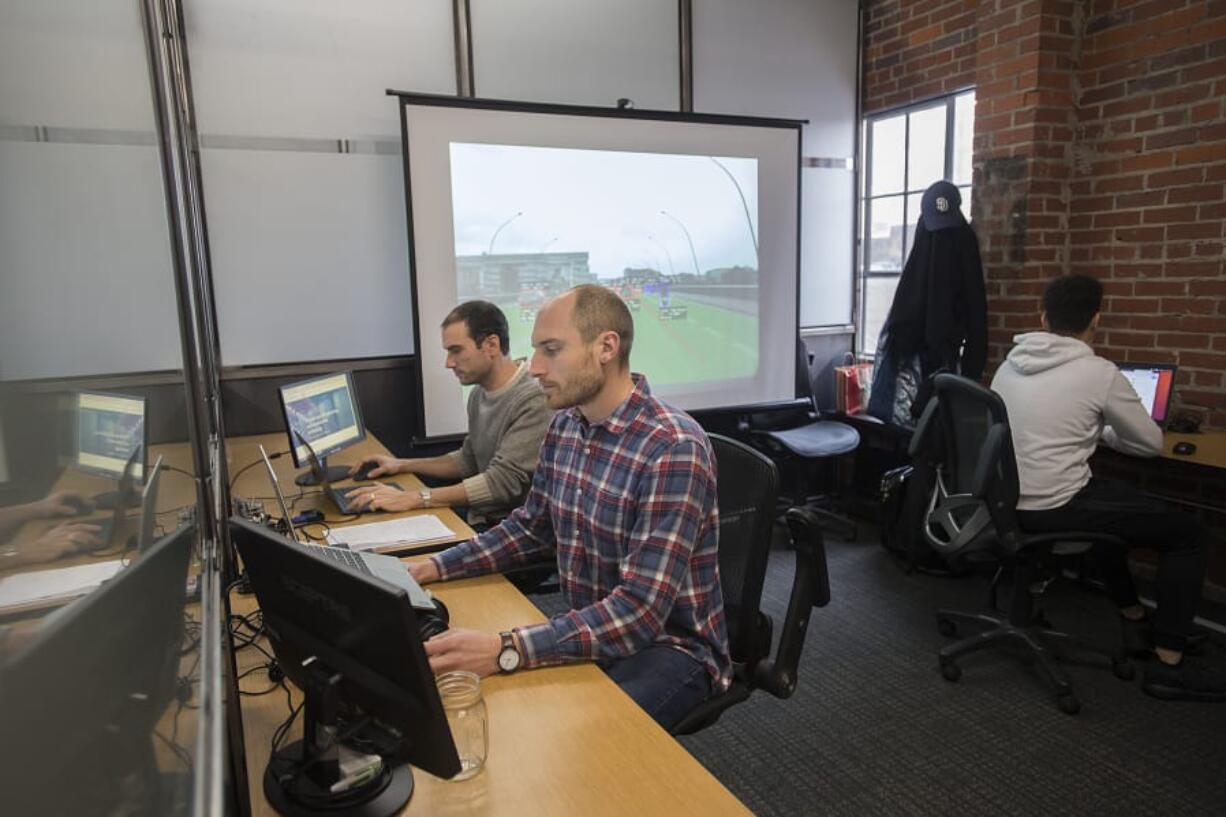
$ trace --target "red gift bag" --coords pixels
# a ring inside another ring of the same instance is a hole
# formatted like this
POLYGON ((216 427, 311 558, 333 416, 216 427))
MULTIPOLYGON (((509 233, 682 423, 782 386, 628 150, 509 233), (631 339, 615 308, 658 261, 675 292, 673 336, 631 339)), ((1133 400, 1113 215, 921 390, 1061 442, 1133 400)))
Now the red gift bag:
POLYGON ((868 406, 869 392, 872 380, 873 368, 872 363, 853 363, 834 368, 835 379, 836 411, 849 415, 862 413, 868 406))

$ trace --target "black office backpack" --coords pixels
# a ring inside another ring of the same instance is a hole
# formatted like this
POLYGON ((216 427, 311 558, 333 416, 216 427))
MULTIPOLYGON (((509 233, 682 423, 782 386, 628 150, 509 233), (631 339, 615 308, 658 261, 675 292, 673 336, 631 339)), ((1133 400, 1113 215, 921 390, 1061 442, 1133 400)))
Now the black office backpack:
POLYGON ((880 484, 881 520, 880 538, 883 546, 900 560, 906 572, 948 573, 949 569, 942 558, 926 541, 922 531, 929 503, 936 486, 935 468, 930 464, 923 462, 912 465, 900 466, 884 473, 880 484))

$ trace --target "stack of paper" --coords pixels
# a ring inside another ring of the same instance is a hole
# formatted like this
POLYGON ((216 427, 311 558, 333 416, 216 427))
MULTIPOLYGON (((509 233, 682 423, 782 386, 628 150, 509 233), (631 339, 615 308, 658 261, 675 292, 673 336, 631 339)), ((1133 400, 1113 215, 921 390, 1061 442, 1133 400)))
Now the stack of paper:
POLYGON ((407 545, 455 537, 455 533, 434 514, 423 514, 409 517, 332 529, 327 540, 333 544, 344 543, 354 551, 397 545, 407 545))
POLYGON ((69 600, 88 593, 119 572, 124 565, 120 559, 61 568, 16 574, 0 579, 0 610, 21 607, 35 607, 53 602, 69 600))

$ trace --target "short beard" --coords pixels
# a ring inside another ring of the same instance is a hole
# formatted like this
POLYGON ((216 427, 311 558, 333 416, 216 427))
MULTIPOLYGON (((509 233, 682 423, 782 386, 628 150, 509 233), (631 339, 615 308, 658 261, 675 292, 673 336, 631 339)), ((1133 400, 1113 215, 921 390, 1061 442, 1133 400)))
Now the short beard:
POLYGON ((603 374, 598 366, 593 363, 590 368, 586 368, 577 374, 564 389, 560 388, 551 395, 547 394, 547 403, 551 409, 565 409, 585 404, 598 395, 604 384, 603 374))

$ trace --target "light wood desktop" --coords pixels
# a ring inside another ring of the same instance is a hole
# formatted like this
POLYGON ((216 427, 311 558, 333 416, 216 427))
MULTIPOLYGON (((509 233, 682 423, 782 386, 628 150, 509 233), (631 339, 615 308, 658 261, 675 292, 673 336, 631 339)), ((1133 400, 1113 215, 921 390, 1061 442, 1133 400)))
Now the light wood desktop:
MULTIPOLYGON (((523 815, 527 816, 734 815, 749 813, 739 801, 593 664, 579 664, 491 677, 482 681, 490 728, 489 758, 482 772, 466 781, 449 782, 415 769, 416 791, 404 813, 408 815, 523 815)), ((450 610, 452 626, 496 632, 545 619, 538 609, 501 576, 430 585, 450 610)), ((281 690, 260 696, 242 696, 243 728, 253 815, 275 815, 263 795, 263 776, 273 733, 289 712, 285 695, 281 690)), ((230 473, 258 456, 257 443, 285 448, 283 434, 229 441, 230 473)), ((261 463, 257 482, 254 466, 235 483, 235 495, 266 496, 267 480, 261 463)), ((335 462, 355 462, 368 453, 384 453, 377 441, 347 450, 335 462)), ((238 674, 264 663, 265 658, 252 647, 238 652, 238 674)), ((268 688, 267 676, 258 670, 240 681, 241 689, 252 691, 268 688)), ((254 596, 231 596, 232 611, 242 616, 256 608, 254 596)), ((292 485, 292 463, 288 455, 273 461, 280 481, 292 485)), ((416 478, 399 475, 391 478, 409 489, 417 487, 416 478)), ((447 509, 435 509, 449 526, 461 521, 447 509)), ((300 738, 300 719, 287 742, 300 738)), ((290 685, 295 705, 301 700, 297 689, 290 685)), ((456 540, 472 535, 464 525, 456 540)), ((372 521, 369 516, 336 526, 372 521)), ((316 494, 312 502, 328 502, 316 494)))
POLYGON ((1226 468, 1226 431, 1212 430, 1192 434, 1169 432, 1164 433, 1164 446, 1163 457, 1182 462, 1188 462, 1218 468, 1226 468), (1188 442, 1195 446, 1194 453, 1183 455, 1174 453, 1174 446, 1180 442, 1188 442))
MULTIPOLYGON (((481 682, 488 710, 490 742, 488 760, 481 773, 465 781, 450 783, 414 768, 415 792, 404 815, 523 815, 529 817, 692 815, 741 815, 750 813, 736 798, 593 664, 577 664, 489 677, 481 682)), ((449 608, 452 626, 497 631, 544 620, 542 614, 500 575, 430 585, 449 608)), ((273 732, 288 714, 286 695, 279 690, 264 696, 242 698, 245 748, 253 814, 266 817, 276 814, 263 797, 262 782, 273 732)), ((239 653, 239 673, 266 660, 249 647, 239 653)), ((240 681, 246 691, 267 688, 266 675, 257 671, 240 681)), ((234 612, 253 610, 254 599, 234 595, 234 612)), ((300 719, 287 741, 302 736, 300 719)), ((295 705, 301 699, 291 684, 295 705)))
MULTIPOLYGON (((269 454, 284 452, 283 456, 271 460, 292 515, 312 508, 324 512, 326 524, 335 527, 345 524, 360 524, 425 514, 432 514, 453 531, 453 535, 412 545, 394 544, 370 549, 377 552, 414 553, 438 550, 452 542, 471 538, 475 533, 451 508, 434 508, 398 513, 382 513, 367 514, 355 519, 343 516, 317 485, 300 489, 293 480, 300 471, 295 469, 288 448, 288 440, 284 432, 227 439, 226 447, 228 472, 232 481, 231 496, 260 500, 269 514, 281 516, 258 448, 261 443, 269 454)), ((369 431, 366 439, 329 458, 330 465, 352 465, 371 455, 390 453, 369 431)), ((357 483, 347 480, 336 483, 341 486, 394 482, 409 492, 419 490, 423 485, 415 475, 398 474, 388 477, 381 477, 373 482, 357 483)), ((315 524, 305 528, 312 537, 320 538, 325 530, 323 526, 315 524)))

